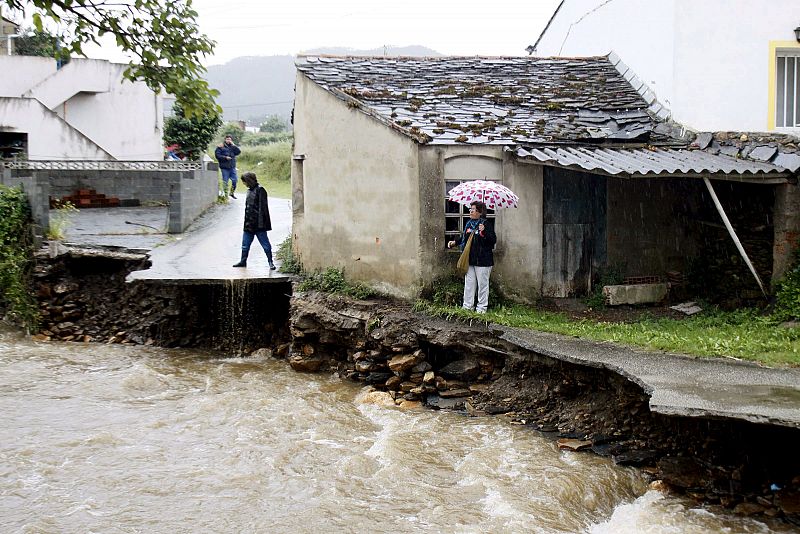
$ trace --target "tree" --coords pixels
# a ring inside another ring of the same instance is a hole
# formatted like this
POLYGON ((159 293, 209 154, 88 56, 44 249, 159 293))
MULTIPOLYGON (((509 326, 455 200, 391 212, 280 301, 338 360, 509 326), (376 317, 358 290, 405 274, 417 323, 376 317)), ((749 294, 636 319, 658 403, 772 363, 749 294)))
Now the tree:
POLYGON ((30 12, 36 30, 43 33, 46 22, 57 24, 64 29, 63 45, 58 54, 62 60, 74 53, 84 56, 83 45, 87 43, 99 44, 99 38, 106 34, 114 35, 118 47, 134 57, 124 74, 127 79, 144 81, 152 90, 158 92, 162 89, 176 97, 187 116, 201 116, 210 109, 218 114, 222 111, 214 101, 219 92, 211 88, 201 76, 207 71, 200 63, 201 58, 212 53, 215 43, 200 32, 196 22, 197 12, 192 9, 192 0, 174 0, 166 2, 155 0, 0 0, 0 6, 6 5, 10 14, 22 19, 30 12))
POLYGON ((272 115, 267 117, 265 121, 260 124, 259 131, 262 132, 267 132, 274 133, 286 131, 287 127, 286 121, 281 117, 277 115, 272 115))
POLYGON ((40 31, 33 29, 20 29, 20 37, 15 38, 14 49, 15 55, 34 56, 55 57, 59 55, 59 50, 60 46, 58 37, 46 31, 40 31))
POLYGON ((232 136, 233 139, 236 144, 240 144, 243 139, 245 131, 239 124, 235 122, 227 122, 218 130, 217 135, 218 137, 223 138, 228 135, 232 136))
POLYGON ((196 160, 200 159, 222 123, 220 115, 215 109, 207 111, 205 114, 188 117, 180 104, 176 103, 173 107, 174 116, 168 118, 165 122, 163 138, 166 145, 178 143, 183 151, 189 159, 196 160))

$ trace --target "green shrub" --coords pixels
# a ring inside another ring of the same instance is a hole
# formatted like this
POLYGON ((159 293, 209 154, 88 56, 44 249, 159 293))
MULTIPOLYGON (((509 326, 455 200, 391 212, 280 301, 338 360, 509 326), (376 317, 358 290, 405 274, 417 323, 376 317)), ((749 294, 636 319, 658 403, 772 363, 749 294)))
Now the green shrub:
POLYGON ((29 206, 21 188, 11 188, 0 186, 0 306, 5 312, 6 317, 12 321, 25 327, 29 330, 35 330, 38 320, 38 310, 36 301, 30 289, 30 276, 33 263, 33 242, 31 230, 31 218, 29 206))
POLYGON ((586 305, 591 308, 597 309, 605 307, 605 297, 602 291, 603 287, 609 285, 617 285, 622 283, 624 279, 624 266, 612 265, 600 269, 592 292, 585 300, 586 305))
POLYGON ((800 318, 800 243, 793 252, 793 266, 779 283, 777 287, 776 294, 775 308, 773 314, 776 319, 781 320, 796 319, 800 318))

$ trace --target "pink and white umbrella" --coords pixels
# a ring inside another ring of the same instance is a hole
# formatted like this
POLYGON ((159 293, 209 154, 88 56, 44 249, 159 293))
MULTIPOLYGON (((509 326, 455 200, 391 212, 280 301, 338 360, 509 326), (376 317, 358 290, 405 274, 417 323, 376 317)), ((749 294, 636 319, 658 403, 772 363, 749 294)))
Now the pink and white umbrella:
POLYGON ((464 182, 452 188, 448 193, 448 200, 467 206, 476 201, 483 201, 486 205, 488 209, 494 210, 504 208, 517 207, 519 199, 517 195, 508 188, 495 182, 486 180, 473 180, 464 182))

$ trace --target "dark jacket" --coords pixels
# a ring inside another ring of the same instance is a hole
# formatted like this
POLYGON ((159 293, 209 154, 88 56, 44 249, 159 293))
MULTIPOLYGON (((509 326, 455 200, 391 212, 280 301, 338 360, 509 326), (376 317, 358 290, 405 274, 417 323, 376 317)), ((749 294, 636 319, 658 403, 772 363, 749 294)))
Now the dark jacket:
MULTIPOLYGON (((472 241, 469 257, 469 265, 474 266, 488 267, 494 265, 493 254, 493 249, 496 243, 496 236, 492 222, 486 219, 479 219, 479 223, 482 222, 485 227, 483 233, 476 231, 472 241)), ((467 241, 469 234, 466 233, 466 225, 465 232, 455 241, 458 246, 467 241)))
POLYGON ((272 230, 268 202, 268 196, 266 191, 261 185, 257 185, 253 188, 249 189, 247 196, 245 205, 244 226, 244 231, 254 233, 272 230))
POLYGON ((236 157, 242 152, 236 145, 224 145, 220 147, 215 148, 215 156, 219 163, 219 167, 222 169, 231 169, 236 168, 236 157), (227 157, 231 157, 230 161, 227 157))

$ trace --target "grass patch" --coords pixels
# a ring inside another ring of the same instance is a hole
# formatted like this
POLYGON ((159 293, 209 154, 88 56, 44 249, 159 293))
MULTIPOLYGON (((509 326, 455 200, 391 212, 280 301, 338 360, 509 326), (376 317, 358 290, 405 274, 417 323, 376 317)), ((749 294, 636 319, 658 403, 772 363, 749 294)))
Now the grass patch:
POLYGON ((678 320, 665 318, 646 318, 632 323, 604 322, 571 319, 563 313, 543 311, 520 305, 506 305, 490 309, 484 316, 461 309, 419 300, 414 307, 419 311, 447 318, 479 320, 505 325, 585 338, 600 341, 610 341, 654 350, 674 352, 709 357, 728 357, 757 362, 773 366, 800 366, 800 328, 783 328, 774 318, 761 314, 758 310, 746 309, 729 312, 711 309, 697 315, 678 320))

